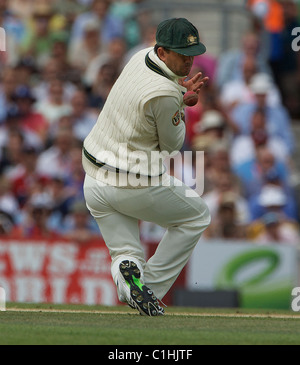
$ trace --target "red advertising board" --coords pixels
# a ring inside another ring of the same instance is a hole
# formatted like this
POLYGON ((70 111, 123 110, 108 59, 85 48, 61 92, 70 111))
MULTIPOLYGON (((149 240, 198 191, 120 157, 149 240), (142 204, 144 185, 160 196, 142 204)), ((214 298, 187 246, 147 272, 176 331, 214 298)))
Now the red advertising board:
MULTIPOLYGON (((95 241, 82 244, 68 241, 28 240, 0 239, 0 287, 4 288, 7 302, 55 303, 76 303, 93 305, 98 304, 111 306, 121 304, 118 300, 116 288, 111 276, 111 258, 103 239, 99 238, 95 241)), ((166 305, 171 305, 173 300, 173 291, 180 286, 185 286, 185 268, 163 300, 166 305)), ((152 257, 156 249, 158 243, 152 242, 143 243, 146 258, 152 257)))
POLYGON ((0 287, 5 289, 7 301, 24 302, 74 303, 113 305, 118 304, 117 294, 110 272, 110 256, 104 243, 101 239, 84 245, 71 242, 56 241, 52 242, 37 240, 0 240, 0 287))

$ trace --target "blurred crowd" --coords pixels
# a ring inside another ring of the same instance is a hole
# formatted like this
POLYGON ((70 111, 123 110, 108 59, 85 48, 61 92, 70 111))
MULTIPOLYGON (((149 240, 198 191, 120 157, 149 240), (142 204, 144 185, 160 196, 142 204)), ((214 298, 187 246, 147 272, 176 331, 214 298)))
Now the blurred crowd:
MULTIPOLYGON (((0 0, 0 26, 6 31, 6 52, 0 52, 0 232, 3 237, 56 239, 64 238, 83 243, 102 235, 86 208, 82 190, 84 173, 81 162, 82 142, 95 123, 110 90, 128 59, 138 50, 155 44, 156 23, 149 12, 139 11, 142 0, 0 0)), ((240 46, 215 57, 209 53, 195 58, 192 74, 200 71, 210 78, 208 84, 202 89, 197 106, 186 108, 187 137, 183 151, 204 151, 204 191, 202 195, 211 210, 212 223, 205 233, 205 239, 240 240, 260 243, 277 242, 295 245, 300 244, 299 189, 298 167, 294 158, 296 143, 292 125, 300 118, 300 51, 296 52, 290 47, 293 40, 292 29, 300 27, 298 2, 293 0, 251 0, 245 2, 251 25, 248 31, 241 36, 240 46)), ((164 229, 141 221, 141 238, 151 241, 161 239, 164 229)), ((192 162, 183 171, 193 171, 197 168, 192 162)), ((169 173, 178 174, 177 170, 171 169, 169 173)))

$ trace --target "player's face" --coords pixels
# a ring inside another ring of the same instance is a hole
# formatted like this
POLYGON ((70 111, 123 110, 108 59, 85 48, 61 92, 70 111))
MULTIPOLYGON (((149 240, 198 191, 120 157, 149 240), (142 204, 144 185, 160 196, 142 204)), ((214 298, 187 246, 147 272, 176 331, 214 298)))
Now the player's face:
POLYGON ((170 50, 165 50, 161 48, 160 47, 161 52, 159 55, 160 59, 166 64, 168 68, 178 76, 182 76, 183 77, 188 75, 189 74, 193 64, 194 58, 194 56, 185 56, 170 50))

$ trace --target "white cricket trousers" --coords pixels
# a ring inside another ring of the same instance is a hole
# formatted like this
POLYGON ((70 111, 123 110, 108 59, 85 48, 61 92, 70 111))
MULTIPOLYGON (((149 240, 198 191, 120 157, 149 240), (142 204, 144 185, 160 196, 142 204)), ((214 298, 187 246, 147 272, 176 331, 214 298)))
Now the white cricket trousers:
POLYGON ((191 189, 185 185, 175 186, 174 182, 179 180, 171 178, 173 184, 169 186, 152 186, 138 189, 134 188, 121 188, 107 185, 87 175, 84 184, 84 192, 87 206, 99 227, 112 259, 111 268, 112 276, 116 285, 120 262, 125 259, 135 261, 143 274, 143 281, 155 294, 160 300, 165 296, 186 264, 202 233, 210 223, 210 215, 207 205, 201 197, 195 194, 191 197, 186 197, 186 191, 191 189), (154 254, 146 263, 143 248, 140 241, 139 220, 152 222, 166 228, 166 231, 154 254))

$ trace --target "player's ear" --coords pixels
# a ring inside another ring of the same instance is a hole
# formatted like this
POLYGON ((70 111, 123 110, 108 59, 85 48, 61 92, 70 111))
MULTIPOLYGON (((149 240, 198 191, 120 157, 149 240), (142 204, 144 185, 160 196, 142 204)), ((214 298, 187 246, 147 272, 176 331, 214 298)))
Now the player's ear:
POLYGON ((166 58, 167 50, 163 47, 158 47, 157 50, 157 54, 160 59, 164 62, 166 58))

